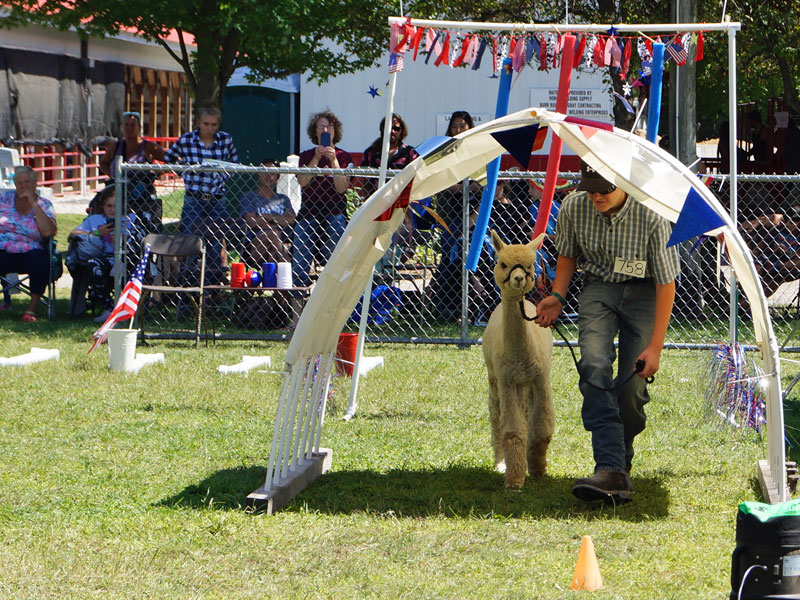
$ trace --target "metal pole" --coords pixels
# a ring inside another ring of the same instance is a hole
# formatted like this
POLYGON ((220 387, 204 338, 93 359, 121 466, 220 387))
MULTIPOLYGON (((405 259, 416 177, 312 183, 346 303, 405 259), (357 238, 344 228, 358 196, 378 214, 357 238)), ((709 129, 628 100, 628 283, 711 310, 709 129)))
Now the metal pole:
MULTIPOLYGON (((737 125, 736 60, 735 54, 736 50, 735 29, 730 29, 728 33, 728 62, 729 84, 729 179, 730 214, 731 220, 734 224, 738 224, 738 206, 737 195, 738 191, 737 136, 737 125)), ((729 339, 732 347, 737 341, 738 297, 735 273, 731 267, 731 272, 729 296, 729 339)))
POLYGON ((461 347, 466 347, 468 338, 468 323, 469 297, 469 273, 465 267, 467 258, 467 246, 469 242, 469 223, 470 201, 470 180, 467 178, 462 181, 462 229, 461 258, 461 277, 462 287, 460 327, 461 347))
MULTIPOLYGON (((342 419, 347 422, 354 416, 357 408, 357 392, 360 375, 359 371, 366 334, 374 273, 374 265, 365 287, 362 299, 362 307, 359 325, 359 332, 354 363, 350 395, 347 409, 342 419)), ((393 110, 393 100, 395 92, 397 72, 392 72, 389 76, 389 88, 387 93, 386 112, 383 133, 383 141, 377 190, 384 185, 386 178, 393 110)))
POLYGON ((123 156, 116 156, 113 161, 112 168, 114 174, 115 188, 115 209, 117 217, 117 225, 114 229, 114 253, 116 265, 114 271, 114 293, 115 301, 119 300, 123 282, 123 278, 126 271, 124 267, 126 258, 123 254, 122 247, 122 230, 121 221, 124 215, 123 210, 125 182, 123 180, 123 172, 122 170, 123 156))

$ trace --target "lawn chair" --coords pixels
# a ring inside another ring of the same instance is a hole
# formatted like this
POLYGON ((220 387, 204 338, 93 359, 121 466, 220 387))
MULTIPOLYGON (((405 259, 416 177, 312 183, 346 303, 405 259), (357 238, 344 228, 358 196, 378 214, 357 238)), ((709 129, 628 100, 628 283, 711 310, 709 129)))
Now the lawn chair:
POLYGON ((179 294, 178 310, 181 308, 180 302, 190 301, 194 307, 195 315, 194 337, 197 347, 200 339, 200 331, 204 310, 204 299, 206 251, 204 241, 199 235, 167 234, 148 234, 143 241, 143 246, 150 245, 151 259, 150 266, 155 265, 156 272, 145 275, 146 279, 154 282, 142 285, 140 317, 139 326, 142 331, 142 339, 145 339, 145 321, 155 302, 147 302, 171 294, 179 294), (173 259, 179 259, 184 262, 183 269, 169 269, 173 259), (197 285, 190 284, 186 280, 196 278, 197 285), (198 261, 200 265, 188 264, 198 261))
MULTIPOLYGON (((55 238, 43 238, 42 244, 48 249, 50 260, 50 277, 45 292, 41 297, 40 302, 44 304, 47 310, 47 318, 51 321, 55 316, 56 311, 55 302, 55 283, 63 273, 62 256, 58 250, 55 238)), ((30 297, 31 293, 29 285, 29 275, 22 273, 1 273, 0 278, 0 285, 4 302, 10 303, 12 293, 22 293, 30 297)))

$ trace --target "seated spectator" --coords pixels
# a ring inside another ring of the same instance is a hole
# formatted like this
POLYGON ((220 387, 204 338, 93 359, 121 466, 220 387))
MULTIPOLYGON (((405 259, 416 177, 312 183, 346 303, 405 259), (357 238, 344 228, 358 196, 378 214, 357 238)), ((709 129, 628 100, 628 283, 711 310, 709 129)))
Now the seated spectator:
POLYGON ((491 227, 506 244, 523 244, 530 241, 533 230, 533 222, 526 202, 528 198, 527 190, 518 185, 518 181, 498 180, 492 210, 491 227))
MULTIPOLYGON (((112 269, 114 265, 114 231, 116 223, 116 203, 114 186, 108 186, 101 191, 99 206, 95 206, 93 212, 75 229, 68 235, 72 250, 65 259, 69 270, 74 271, 77 266, 82 265, 90 269, 89 297, 94 306, 102 308, 102 313, 93 320, 101 323, 105 321, 114 306, 112 269)), ((136 213, 132 212, 123 219, 123 235, 128 236, 134 233, 140 243, 144 233, 135 226, 139 220, 136 213)))
POLYGON ((750 138, 750 150, 747 157, 755 161, 762 161, 770 158, 774 152, 774 148, 770 147, 770 131, 763 123, 762 116, 758 110, 753 110, 748 113, 746 123, 750 138))
MULTIPOLYGON (((462 265, 462 253, 464 186, 460 182, 436 194, 435 199, 435 210, 448 227, 449 231, 442 231, 440 239, 441 257, 430 288, 431 292, 432 308, 435 315, 447 319, 459 318, 461 311, 462 281, 461 277, 462 265)), ((456 111, 450 116, 446 136, 453 137, 474 127, 474 121, 467 111, 456 111)), ((476 221, 481 199, 481 187, 476 181, 470 181, 468 192, 468 228, 472 227, 476 221)))
MULTIPOLYGON (((188 171, 183 174, 185 191, 180 221, 182 233, 204 235, 207 244, 206 275, 205 282, 211 284, 219 283, 224 279, 227 268, 227 254, 225 241, 218 229, 227 216, 226 205, 226 180, 231 176, 223 172, 202 172, 188 171)), ((235 163, 239 160, 231 135, 221 130, 221 111, 216 106, 204 106, 197 109, 198 128, 181 136, 164 155, 164 163, 201 164, 206 161, 213 160, 235 163)))
MULTIPOLYGON (((389 145, 389 157, 387 163, 387 168, 401 170, 419 156, 411 145, 407 145, 404 141, 408 133, 408 127, 401 116, 395 113, 392 117, 389 145)), ((406 262, 413 258, 416 245, 413 233, 413 225, 411 212, 407 211, 403 224, 394 236, 394 242, 401 251, 402 261, 406 262)), ((361 164, 362 167, 379 168, 384 141, 383 137, 385 118, 380 121, 379 130, 380 134, 364 152, 361 164)), ((366 199, 374 192, 377 186, 377 179, 369 178, 362 183, 362 194, 366 199)))
MULTIPOLYGON (((289 260, 284 244, 290 240, 289 233, 296 220, 295 212, 288 197, 274 191, 279 177, 277 173, 263 172, 259 174, 258 189, 243 194, 240 211, 248 228, 248 245, 246 250, 245 263, 258 268, 265 262, 285 262, 289 260)), ((269 167, 278 167, 277 160, 265 157, 260 164, 269 167)))
MULTIPOLYGON (((387 169, 402 169, 419 156, 410 144, 404 142, 408 132, 407 126, 401 116, 395 113, 392 117, 392 124, 389 143, 389 157, 387 163, 387 169)), ((380 121, 379 130, 380 134, 364 152, 360 166, 365 167, 379 168, 380 164, 383 145, 383 133, 385 125, 385 118, 380 121)), ((373 193, 375 189, 376 179, 367 179, 363 186, 363 194, 366 198, 373 193)))
MULTIPOLYGON (((317 259, 318 264, 326 264, 347 223, 347 200, 345 194, 350 185, 350 177, 342 174, 301 174, 296 177, 302 189, 302 202, 294 230, 292 264, 294 286, 306 287, 311 284, 309 271, 313 260, 317 259)), ((335 146, 342 139, 343 129, 341 122, 330 110, 311 115, 306 132, 315 146, 301 153, 298 166, 335 169, 345 168, 353 163, 349 153, 335 146)))
MULTIPOLYGON (((37 310, 39 301, 49 282, 50 276, 50 260, 49 251, 42 241, 57 234, 57 225, 51 201, 36 194, 37 176, 31 167, 19 166, 14 171, 14 191, 0 192, 0 274, 13 273, 29 274, 31 295, 28 306, 21 318, 22 322, 31 323, 37 321, 37 310)), ((0 307, 0 312, 10 309, 10 295, 6 295, 0 307)))
MULTIPOLYGON (((104 155, 99 160, 99 170, 113 179, 113 160, 120 155, 124 162, 134 164, 150 164, 155 160, 164 161, 165 151, 159 144, 151 140, 144 139, 141 135, 141 113, 131 111, 123 113, 122 136, 117 142, 111 141, 106 144, 104 155)), ((127 210, 136 214, 143 223, 150 223, 153 232, 161 231, 162 203, 157 196, 154 184, 157 174, 151 172, 137 171, 127 173, 126 192, 127 210)))
POLYGON ((752 253, 757 272, 760 277, 766 298, 771 296, 785 283, 800 279, 800 226, 779 213, 775 213, 746 221, 741 224, 740 231, 752 253))
MULTIPOLYGON (((720 160, 720 173, 730 173, 730 149, 729 144, 730 140, 729 121, 725 121, 720 124, 717 151, 717 156, 720 160)), ((747 152, 743 149, 739 147, 737 142, 737 153, 736 155, 737 165, 747 161, 748 159, 747 152)))

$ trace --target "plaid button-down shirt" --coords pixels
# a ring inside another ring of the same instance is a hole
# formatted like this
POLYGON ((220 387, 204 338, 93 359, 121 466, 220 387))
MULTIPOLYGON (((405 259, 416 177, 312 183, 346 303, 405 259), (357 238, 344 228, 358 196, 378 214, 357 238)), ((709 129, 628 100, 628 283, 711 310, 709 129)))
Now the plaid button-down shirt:
POLYGON ((666 284, 674 281, 680 271, 676 246, 666 248, 671 232, 671 226, 668 221, 632 198, 628 198, 620 210, 608 218, 596 210, 587 192, 574 192, 565 199, 557 218, 555 243, 557 251, 563 256, 577 258, 577 267, 605 281, 618 283, 636 278, 614 272, 615 259, 646 261, 644 277, 653 279, 656 284, 666 284))
MULTIPOLYGON (((184 134, 166 151, 164 159, 164 163, 201 164, 206 160, 212 159, 230 162, 238 162, 238 155, 231 135, 222 131, 217 131, 213 142, 210 147, 206 147, 200 139, 198 129, 184 134)), ((186 192, 209 193, 220 196, 225 194, 225 181, 230 175, 223 173, 203 173, 185 172, 183 176, 186 192)))

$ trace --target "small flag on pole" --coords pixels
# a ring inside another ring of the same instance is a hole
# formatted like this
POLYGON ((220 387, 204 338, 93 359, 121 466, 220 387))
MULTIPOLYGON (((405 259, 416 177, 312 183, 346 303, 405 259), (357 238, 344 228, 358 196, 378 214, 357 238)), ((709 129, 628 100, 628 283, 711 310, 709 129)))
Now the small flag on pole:
POLYGON ((622 95, 615 91, 614 90, 613 95, 622 103, 625 108, 627 112, 631 113, 635 112, 632 106, 628 100, 622 95))
POLYGON ((685 65, 688 59, 688 54, 684 47, 677 41, 673 42, 673 43, 666 45, 666 50, 669 55, 675 62, 679 66, 685 65))
POLYGON ((89 354, 97 348, 106 339, 108 331, 118 322, 124 321, 133 318, 137 312, 144 275, 150 251, 149 243, 145 248, 141 259, 132 277, 123 289, 119 300, 107 319, 103 324, 92 336, 94 341, 87 354, 89 354))
POLYGON ((404 67, 404 59, 402 54, 395 53, 391 53, 389 58, 388 67, 388 73, 398 73, 402 71, 404 67))

